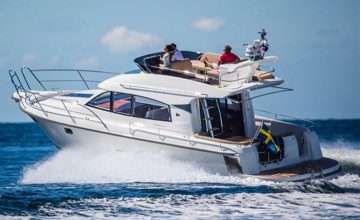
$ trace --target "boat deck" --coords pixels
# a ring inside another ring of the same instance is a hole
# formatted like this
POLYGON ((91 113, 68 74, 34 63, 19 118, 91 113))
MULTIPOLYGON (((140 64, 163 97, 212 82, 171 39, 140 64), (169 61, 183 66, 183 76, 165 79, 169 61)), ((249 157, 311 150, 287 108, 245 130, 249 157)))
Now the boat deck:
POLYGON ((224 139, 214 138, 207 136, 203 135, 200 133, 196 134, 194 134, 194 137, 202 139, 219 143, 231 144, 238 145, 247 145, 251 144, 252 140, 253 139, 241 136, 235 136, 224 139))
POLYGON ((308 174, 314 172, 322 172, 322 171, 336 166, 340 164, 339 163, 333 159, 327 158, 323 158, 318 160, 312 161, 307 161, 297 165, 289 167, 271 170, 262 172, 260 174, 254 175, 261 178, 270 179, 288 178, 290 177, 308 174))

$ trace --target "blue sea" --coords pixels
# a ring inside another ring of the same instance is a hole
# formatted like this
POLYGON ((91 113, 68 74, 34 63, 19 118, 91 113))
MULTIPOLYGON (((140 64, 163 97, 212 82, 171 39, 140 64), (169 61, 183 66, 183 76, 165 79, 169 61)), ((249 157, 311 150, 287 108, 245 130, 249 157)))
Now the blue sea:
POLYGON ((317 120, 315 129, 319 136, 324 155, 340 161, 343 167, 341 175, 336 179, 329 181, 318 180, 301 183, 275 183, 249 178, 243 178, 210 174, 186 162, 172 161, 159 155, 149 155, 138 153, 124 153, 113 151, 93 151, 75 148, 64 150, 57 149, 35 123, 0 123, 0 218, 74 218, 155 218, 194 219, 273 218, 291 219, 296 218, 314 219, 325 218, 347 218, 360 219, 360 120, 317 120))

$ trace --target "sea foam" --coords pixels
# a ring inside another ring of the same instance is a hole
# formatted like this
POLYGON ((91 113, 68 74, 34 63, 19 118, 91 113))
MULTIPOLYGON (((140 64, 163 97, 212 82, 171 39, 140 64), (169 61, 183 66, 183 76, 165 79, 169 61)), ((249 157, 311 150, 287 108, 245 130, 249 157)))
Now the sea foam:
MULTIPOLYGON (((234 176, 223 176, 216 174, 211 174, 205 171, 193 164, 188 162, 172 160, 164 156, 160 153, 156 154, 144 152, 120 152, 113 150, 95 150, 72 147, 58 152, 51 157, 32 166, 25 168, 21 183, 25 184, 38 183, 117 183, 140 182, 190 183, 195 182, 227 183, 232 184, 255 185, 277 185, 277 183, 271 183, 266 181, 250 178, 242 178, 234 176)), ((360 151, 353 148, 345 147, 336 148, 323 146, 323 152, 325 156, 338 160, 343 164, 346 176, 339 179, 333 183, 346 186, 347 182, 358 184, 360 180, 358 171, 360 168, 360 151)))

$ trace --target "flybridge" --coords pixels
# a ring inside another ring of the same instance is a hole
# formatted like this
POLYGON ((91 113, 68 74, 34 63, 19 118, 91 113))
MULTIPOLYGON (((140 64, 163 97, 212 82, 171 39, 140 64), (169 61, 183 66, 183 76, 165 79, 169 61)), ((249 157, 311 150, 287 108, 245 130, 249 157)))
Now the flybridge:
POLYGON ((246 58, 240 58, 231 52, 231 46, 227 45, 224 49, 224 54, 221 55, 210 52, 203 53, 191 51, 180 51, 170 45, 166 45, 164 52, 152 53, 138 57, 134 61, 144 73, 156 74, 183 78, 216 86, 220 88, 228 88, 233 91, 238 91, 245 87, 251 90, 271 86, 280 85, 283 81, 272 74, 276 69, 263 65, 264 62, 275 62, 280 59, 276 56, 264 56, 269 48, 269 43, 266 37, 267 34, 264 29, 260 33, 261 40, 255 40, 253 45, 246 44, 246 58), (256 80, 259 83, 245 85, 256 80), (176 56, 175 62, 170 58, 176 56), (166 61, 169 56, 170 60, 166 61))
POLYGON ((161 65, 160 58, 164 53, 160 52, 146 55, 136 58, 134 61, 143 72, 147 73, 170 76, 181 78, 204 83, 216 86, 220 88, 240 89, 245 83, 254 82, 258 82, 257 86, 262 85, 267 86, 269 82, 273 85, 280 85, 283 81, 273 75, 274 68, 263 65, 266 62, 276 62, 280 59, 276 56, 263 57, 262 59, 254 60, 248 60, 244 58, 241 58, 238 63, 229 63, 220 65, 218 69, 213 69, 204 65, 204 60, 212 59, 213 63, 218 61, 220 56, 219 54, 209 53, 203 53, 188 51, 182 51, 184 58, 183 60, 179 60, 173 63, 170 68, 166 68, 161 65))

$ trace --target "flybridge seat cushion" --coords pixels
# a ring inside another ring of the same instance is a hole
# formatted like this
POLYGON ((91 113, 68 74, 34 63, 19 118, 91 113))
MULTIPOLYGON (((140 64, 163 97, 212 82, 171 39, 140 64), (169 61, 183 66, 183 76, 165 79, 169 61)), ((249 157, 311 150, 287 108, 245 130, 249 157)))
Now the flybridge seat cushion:
POLYGON ((202 62, 199 60, 191 60, 192 65, 195 70, 202 71, 210 70, 212 68, 208 67, 205 67, 205 66, 204 62, 202 62))
POLYGON ((254 74, 253 75, 252 79, 256 81, 261 81, 267 79, 273 79, 275 78, 273 74, 265 72, 265 71, 256 70, 254 74))
MULTIPOLYGON (((220 59, 221 55, 219 54, 209 53, 205 53, 205 54, 201 56, 200 61, 203 63, 207 57, 208 62, 215 63, 217 63, 220 59)), ((233 62, 231 63, 239 63, 247 60, 248 59, 239 57, 239 61, 233 62)))
MULTIPOLYGON (((201 56, 200 60, 191 60, 192 65, 195 70, 197 70, 206 72, 212 76, 216 74, 219 75, 219 72, 210 68, 211 67, 205 67, 205 66, 204 62, 206 58, 210 63, 217 63, 220 59, 221 55, 219 54, 210 53, 206 53, 201 56)), ((242 62, 248 60, 244 58, 239 58, 240 60, 235 62, 231 62, 234 64, 242 62)))
POLYGON ((193 60, 191 61, 192 65, 195 70, 204 71, 211 70, 211 68, 209 67, 205 67, 205 66, 204 62, 206 58, 210 63, 217 63, 220 59, 220 54, 209 53, 207 52, 201 56, 200 60, 193 60))
POLYGON ((186 59, 174 62, 175 63, 172 63, 170 68, 173 69, 183 71, 187 71, 192 72, 193 70, 192 63, 190 59, 186 58, 186 59))
POLYGON ((206 53, 202 55, 200 59, 201 62, 204 62, 207 57, 208 62, 215 63, 217 63, 220 59, 221 55, 220 54, 210 53, 206 53))

